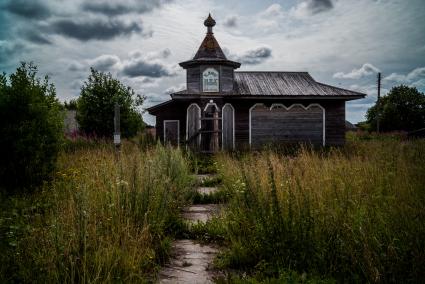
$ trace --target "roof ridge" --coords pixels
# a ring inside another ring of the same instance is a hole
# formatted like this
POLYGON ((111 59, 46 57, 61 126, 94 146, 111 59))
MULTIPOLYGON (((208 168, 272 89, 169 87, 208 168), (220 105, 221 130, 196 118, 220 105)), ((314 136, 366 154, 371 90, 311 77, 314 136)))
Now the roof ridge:
POLYGON ((305 73, 309 74, 309 72, 307 71, 235 71, 235 73, 305 73))

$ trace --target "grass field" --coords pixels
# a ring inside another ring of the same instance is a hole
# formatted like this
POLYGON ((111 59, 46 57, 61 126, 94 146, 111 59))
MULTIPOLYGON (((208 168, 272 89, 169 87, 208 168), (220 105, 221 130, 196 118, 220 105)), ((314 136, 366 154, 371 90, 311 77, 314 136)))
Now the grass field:
POLYGON ((345 147, 337 149, 314 150, 304 147, 286 154, 267 151, 237 154, 220 153, 210 162, 185 154, 181 150, 158 146, 142 149, 131 143, 124 143, 119 160, 111 146, 105 143, 95 143, 89 146, 74 145, 61 153, 53 182, 48 183, 36 194, 24 196, 0 196, 0 282, 80 283, 113 282, 154 282, 155 273, 168 257, 171 240, 180 234, 190 234, 205 241, 217 241, 225 247, 215 264, 224 269, 231 269, 236 273, 222 282, 245 283, 320 282, 421 282, 425 277, 425 141, 404 141, 396 138, 380 139, 375 137, 367 141, 352 138, 345 147), (193 226, 188 233, 179 216, 180 209, 188 202, 208 203, 212 200, 227 203, 223 219, 216 218, 204 225, 193 226), (217 171, 218 178, 205 181, 206 185, 220 184, 220 191, 209 199, 194 194, 190 171, 217 171))
POLYGON ((45 283, 142 282, 152 279, 159 265, 166 260, 175 227, 179 227, 180 218, 178 213, 191 189, 190 184, 189 167, 180 150, 158 147, 141 152, 136 145, 125 144, 118 163, 112 146, 101 143, 86 149, 72 150, 62 153, 56 174, 51 184, 46 184, 42 191, 32 196, 3 197, 1 200, 0 227, 1 238, 0 243, 0 282, 34 282, 45 283))
POLYGON ((324 151, 314 151, 304 147, 291 156, 280 155, 269 151, 233 156, 222 154, 217 157, 218 170, 224 182, 223 189, 229 194, 226 219, 211 221, 211 229, 204 229, 211 234, 215 232, 224 237, 228 248, 217 261, 222 267, 241 269, 252 273, 255 279, 286 277, 290 271, 309 276, 336 280, 340 282, 422 282, 425 276, 425 141, 400 141, 394 138, 367 141, 351 141, 343 148, 324 151))

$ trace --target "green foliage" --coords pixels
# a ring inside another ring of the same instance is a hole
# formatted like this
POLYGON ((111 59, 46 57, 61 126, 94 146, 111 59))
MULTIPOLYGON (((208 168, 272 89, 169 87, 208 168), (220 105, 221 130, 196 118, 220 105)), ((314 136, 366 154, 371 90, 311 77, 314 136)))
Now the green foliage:
POLYGON ((222 182, 222 178, 219 176, 208 176, 204 178, 203 178, 200 183, 199 185, 205 187, 212 187, 218 185, 222 182))
POLYGON ((119 160, 110 144, 99 142, 97 147, 81 148, 73 152, 62 153, 58 162, 58 170, 52 183, 46 186, 42 192, 26 197, 0 197, 0 283, 137 283, 152 282, 157 269, 167 259, 176 228, 182 227, 178 209, 185 205, 184 197, 190 189, 191 179, 188 166, 180 150, 158 146, 142 152, 135 144, 123 143, 119 160))
POLYGON ((64 104, 64 108, 68 110, 77 110, 77 100, 75 99, 71 99, 69 102, 65 101, 64 104))
POLYGON ((63 118, 60 104, 57 99, 54 86, 49 83, 47 75, 42 81, 37 76, 37 68, 32 64, 23 63, 7 81, 6 74, 0 75, 0 178, 0 187, 10 192, 27 188, 34 188, 47 179, 54 168, 63 135, 63 118))
POLYGON ((117 102, 120 106, 120 129, 122 137, 131 137, 135 135, 144 128, 144 125, 141 114, 137 111, 137 107, 143 103, 144 97, 135 94, 134 90, 124 85, 110 74, 103 73, 91 68, 91 73, 81 90, 77 105, 77 120, 82 131, 88 135, 94 135, 100 137, 112 138, 114 130, 114 107, 117 102))
POLYGON ((208 155, 203 155, 189 151, 188 154, 187 158, 188 158, 191 164, 191 168, 194 173, 199 174, 212 174, 217 172, 216 166, 214 163, 213 157, 208 155))
POLYGON ((278 277, 282 270, 334 278, 341 282, 421 282, 424 278, 425 265, 423 254, 425 247, 423 218, 425 199, 424 189, 425 179, 425 141, 400 141, 396 139, 360 141, 350 142, 343 148, 322 152, 301 148, 296 156, 284 156, 270 152, 251 153, 237 159, 222 154, 218 158, 218 170, 223 179, 223 185, 231 194, 226 214, 221 226, 225 231, 224 235, 229 247, 220 257, 218 262, 222 267, 243 269, 249 272, 261 272, 262 277, 278 277))
POLYGON ((412 88, 404 85, 393 87, 387 95, 381 98, 379 105, 376 104, 368 110, 366 116, 371 130, 376 130, 376 119, 379 107, 380 111, 380 129, 383 131, 411 131, 425 127, 425 94, 419 92, 416 88, 412 88))
POLYGON ((150 133, 146 131, 142 132, 144 133, 139 133, 139 135, 135 137, 138 145, 143 149, 146 149, 153 146, 157 144, 158 142, 154 136, 150 133))
POLYGON ((220 219, 216 217, 209 219, 206 223, 198 222, 193 224, 187 225, 186 231, 184 235, 185 238, 195 239, 199 241, 206 242, 210 242, 223 243, 226 238, 225 236, 226 232, 225 228, 222 223, 220 219))
POLYGON ((221 277, 216 280, 215 283, 220 284, 272 284, 292 284, 296 283, 311 284, 332 284, 337 282, 332 279, 323 279, 316 276, 309 275, 306 273, 298 273, 294 271, 280 271, 276 277, 269 277, 262 272, 267 269, 268 263, 261 263, 258 268, 258 272, 254 275, 247 275, 245 274, 239 275, 232 273, 225 277, 221 277))
POLYGON ((228 193, 224 188, 220 188, 216 191, 208 194, 200 193, 196 191, 191 195, 190 199, 191 199, 193 204, 212 204, 223 203, 227 201, 230 195, 229 191, 228 193))

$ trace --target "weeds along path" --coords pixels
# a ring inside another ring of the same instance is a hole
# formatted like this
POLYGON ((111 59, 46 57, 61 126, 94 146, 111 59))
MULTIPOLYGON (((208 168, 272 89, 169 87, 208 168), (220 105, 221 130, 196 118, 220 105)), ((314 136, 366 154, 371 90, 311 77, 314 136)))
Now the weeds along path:
MULTIPOLYGON (((202 243, 193 239, 181 239, 174 241, 172 245, 171 258, 167 265, 159 272, 159 283, 213 283, 213 278, 217 276, 217 271, 212 270, 212 265, 214 258, 219 251, 218 245, 202 243)), ((189 228, 195 224, 204 223, 220 212, 220 204, 208 203, 210 204, 193 204, 183 209, 182 216, 189 228)), ((195 193, 198 198, 194 200, 194 203, 206 203, 204 202, 195 202, 201 200, 206 201, 211 200, 213 195, 218 189, 205 182, 214 180, 217 176, 209 174, 210 175, 197 175, 197 185, 195 193)))

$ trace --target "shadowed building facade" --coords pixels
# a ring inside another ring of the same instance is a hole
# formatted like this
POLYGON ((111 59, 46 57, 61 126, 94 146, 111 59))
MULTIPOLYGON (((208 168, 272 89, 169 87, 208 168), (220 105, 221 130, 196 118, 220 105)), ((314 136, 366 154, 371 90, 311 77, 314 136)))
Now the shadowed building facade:
POLYGON ((245 147, 259 148, 268 144, 295 143, 309 143, 315 145, 342 145, 345 141, 345 102, 365 97, 365 94, 340 88, 317 82, 306 72, 292 72, 236 71, 242 64, 227 59, 213 34, 214 20, 210 14, 203 24, 207 27, 207 33, 197 52, 192 60, 181 62, 180 66, 186 70, 186 90, 170 94, 171 100, 149 108, 148 112, 156 117, 156 132, 159 139, 166 143, 186 145, 204 152, 214 152, 220 149, 232 149, 245 147))

